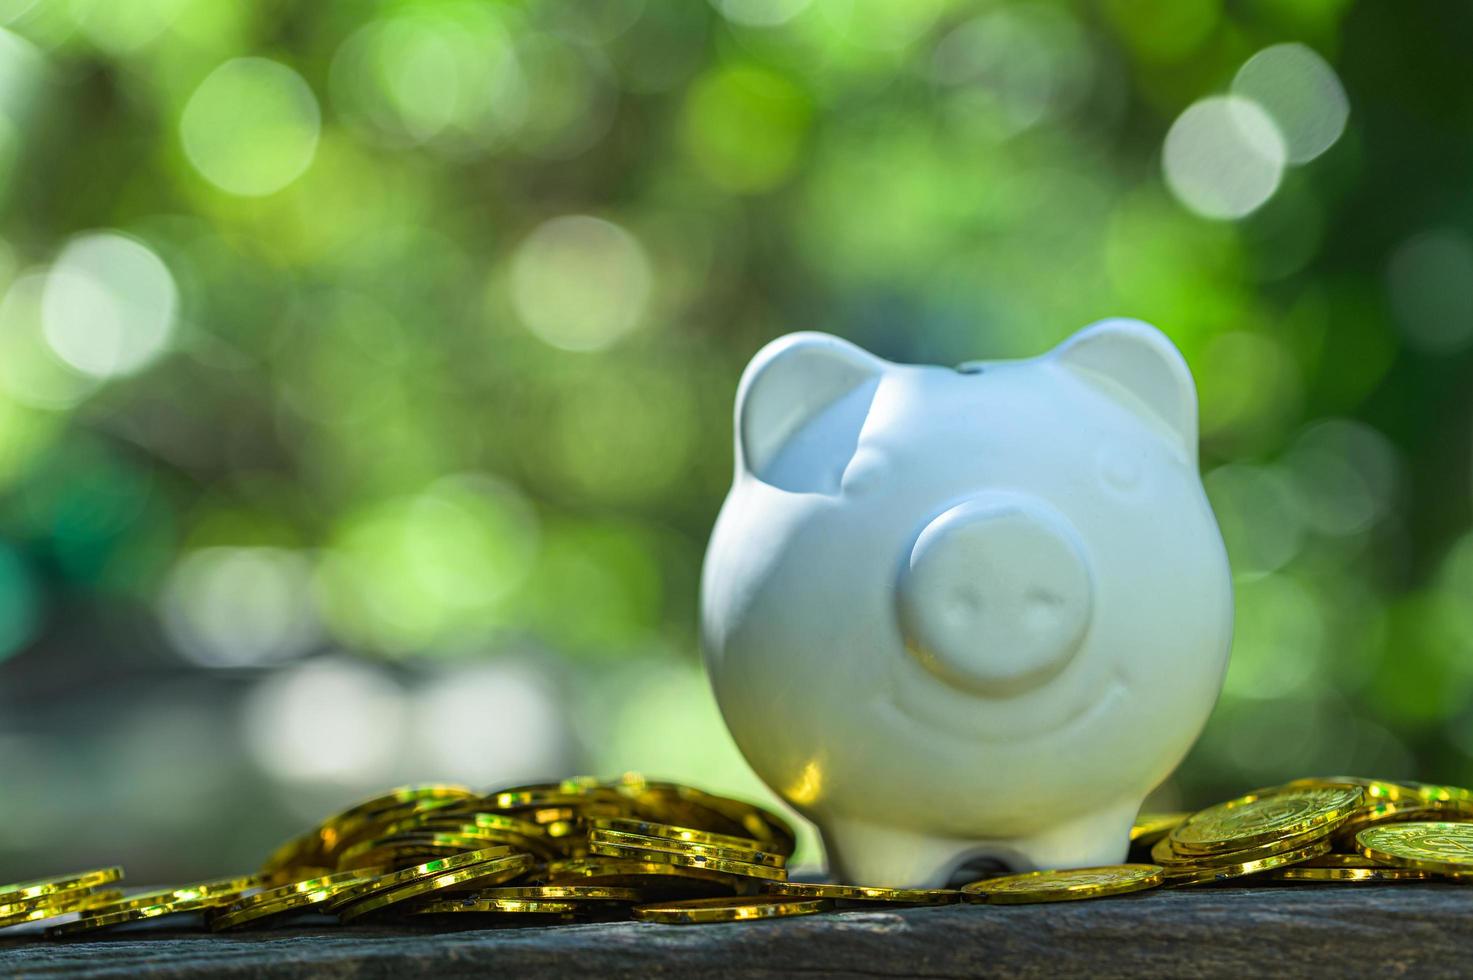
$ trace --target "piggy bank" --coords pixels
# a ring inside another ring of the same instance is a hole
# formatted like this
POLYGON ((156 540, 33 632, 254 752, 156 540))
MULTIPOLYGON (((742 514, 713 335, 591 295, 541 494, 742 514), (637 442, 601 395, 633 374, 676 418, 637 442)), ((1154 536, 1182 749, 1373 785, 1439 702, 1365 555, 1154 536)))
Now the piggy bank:
POLYGON ((832 335, 798 332, 759 351, 741 378, 735 406, 735 477, 708 546, 702 578, 702 635, 710 682, 733 737, 757 774, 821 830, 832 871, 844 882, 893 886, 939 886, 979 858, 1022 869, 1090 866, 1123 860, 1130 826, 1145 796, 1173 770, 1199 733, 1219 693, 1230 647, 1233 595, 1224 544, 1199 479, 1195 387, 1183 358, 1162 332, 1140 321, 1115 319, 1088 326, 1048 353, 1027 360, 970 362, 954 368, 892 364, 832 335))

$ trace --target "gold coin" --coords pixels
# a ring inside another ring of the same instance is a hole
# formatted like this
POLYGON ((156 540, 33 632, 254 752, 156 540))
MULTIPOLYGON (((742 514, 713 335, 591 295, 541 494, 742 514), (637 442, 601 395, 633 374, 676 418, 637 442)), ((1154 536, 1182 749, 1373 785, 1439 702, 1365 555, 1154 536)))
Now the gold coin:
POLYGON ((505 880, 525 871, 534 862, 530 855, 517 854, 507 856, 413 881, 371 894, 347 905, 335 904, 335 910, 341 922, 347 923, 368 914, 432 893, 491 878, 505 880))
POLYGON ((641 814, 659 822, 687 826, 696 826, 734 836, 747 836, 757 841, 763 850, 791 856, 797 839, 791 827, 779 816, 761 807, 674 783, 651 781, 636 773, 626 773, 615 784, 621 793, 630 798, 642 809, 654 812, 641 814), (682 814, 696 815, 697 819, 681 818, 682 814))
POLYGON ((345 870, 367 867, 384 867, 396 869, 491 846, 513 847, 511 842, 494 839, 482 834, 434 833, 404 833, 391 838, 376 838, 359 842, 344 850, 338 859, 338 866, 345 870))
POLYGON ((814 914, 827 911, 833 906, 827 899, 755 896, 751 897, 725 897, 687 900, 640 906, 633 910, 633 917, 642 921, 670 924, 700 924, 733 922, 814 914))
POLYGON ((414 914, 423 914, 427 915, 464 913, 479 914, 530 914, 573 913, 588 910, 588 902, 546 899, 493 898, 487 899, 468 898, 457 901, 437 901, 409 910, 414 914))
POLYGON ((328 823, 341 823, 394 810, 405 805, 428 801, 440 801, 453 802, 475 798, 476 794, 469 787, 441 784, 425 784, 399 787, 381 795, 352 806, 329 820, 328 823))
POLYGON ((568 901, 628 902, 639 901, 646 897, 638 888, 596 885, 536 885, 487 888, 478 890, 472 898, 484 900, 545 900, 568 901))
POLYGON ((614 886, 682 891, 734 891, 742 880, 721 872, 666 863, 623 859, 604 859, 592 858, 552 862, 547 867, 548 884, 602 884, 614 886))
POLYGON ((1362 830, 1378 824, 1414 821, 1420 822, 1439 821, 1456 818, 1456 814, 1450 814, 1443 804, 1430 803, 1417 799, 1396 801, 1384 800, 1364 805, 1357 809, 1346 822, 1337 827, 1335 833, 1338 840, 1353 848, 1355 836, 1362 830))
MULTIPOLYGON (((376 892, 385 890, 420 879, 456 870, 460 868, 512 855, 512 849, 503 846, 466 852, 448 857, 434 860, 382 875, 352 886, 335 895, 328 907, 334 909, 358 900, 376 892)), ((528 856, 522 867, 529 867, 533 860, 528 856)))
POLYGON ((1166 868, 1168 875, 1180 868, 1203 869, 1252 862, 1269 856, 1299 849, 1320 840, 1328 840, 1329 827, 1320 827, 1304 833, 1288 836, 1259 845, 1238 850, 1205 854, 1182 854, 1173 848, 1169 837, 1161 839, 1151 850, 1152 859, 1166 868))
POLYGON ((696 829, 631 818, 595 818, 589 822, 593 829, 616 831, 691 843, 750 850, 758 849, 759 845, 755 839, 722 834, 696 829))
POLYGON ((93 891, 89 888, 48 896, 51 900, 27 910, 0 916, 0 928, 43 920, 75 912, 81 912, 99 905, 104 905, 122 898, 124 893, 120 890, 93 891))
POLYGON ((1188 818, 1191 813, 1183 812, 1171 812, 1169 813, 1142 813, 1136 819, 1131 829, 1129 838, 1131 843, 1141 847, 1151 846, 1188 818))
POLYGON ((1360 854, 1354 854, 1331 852, 1303 862, 1295 867, 1306 868, 1341 868, 1376 869, 1388 867, 1380 862, 1375 861, 1360 854))
POLYGON ((1425 880, 1431 877, 1429 872, 1406 868, 1379 867, 1373 868, 1341 867, 1308 867, 1300 865, 1272 872, 1265 876, 1267 880, 1321 882, 1386 882, 1408 880, 1425 880))
POLYGON ((1473 814, 1473 790, 1466 788, 1454 786, 1412 782, 1402 784, 1419 799, 1429 804, 1438 804, 1466 815, 1473 814))
POLYGON ((608 857, 642 861, 715 871, 738 876, 776 880, 786 880, 786 870, 742 861, 721 859, 698 854, 686 854, 613 844, 590 842, 588 849, 591 854, 608 857))
POLYGON ((321 853, 322 841, 319 831, 315 830, 289 840, 278 847, 262 865, 262 874, 273 877, 295 867, 317 863, 323 860, 321 853))
POLYGON ((42 896, 84 888, 90 888, 118 881, 124 877, 122 867, 109 867, 23 882, 0 885, 0 907, 12 905, 42 896))
POLYGON ((207 920, 211 931, 219 931, 251 925, 258 925, 285 914, 303 912, 318 908, 343 890, 353 887, 366 879, 350 873, 314 879, 275 889, 270 892, 248 897, 218 911, 207 920))
POLYGON ((474 826, 480 829, 513 833, 532 838, 539 838, 544 831, 544 827, 534 820, 507 813, 474 810, 469 812, 457 812, 446 815, 434 814, 433 821, 453 821, 463 826, 474 826))
POLYGON ((211 895, 184 899, 158 900, 150 904, 119 908, 115 911, 95 910, 80 917, 75 921, 49 927, 46 931, 46 936, 65 936, 95 931, 176 914, 199 912, 218 904, 218 897, 211 895))
POLYGON ((757 850, 751 847, 738 847, 722 846, 595 828, 589 832, 588 839, 590 843, 610 844, 666 852, 700 855, 726 860, 743 861, 775 868, 784 868, 786 859, 779 854, 757 850))
POLYGON ((476 798, 475 794, 465 787, 449 785, 426 785, 405 787, 357 805, 324 821, 316 832, 319 842, 316 850, 324 860, 332 861, 338 851, 358 840, 375 835, 380 827, 424 813, 447 807, 476 798))
POLYGON ((1332 845, 1328 840, 1321 839, 1297 849, 1229 865, 1205 866, 1188 866, 1165 869, 1166 883, 1172 885, 1188 885, 1218 882, 1257 874, 1261 872, 1296 864, 1329 852, 1332 845))
POLYGON ((1342 786, 1320 786, 1278 791, 1262 796, 1249 795, 1199 811, 1169 833, 1173 849, 1180 853, 1203 854, 1241 850, 1324 828, 1332 828, 1348 819, 1365 797, 1361 786, 1342 786))
POLYGON ((949 889, 906 889, 840 884, 783 881, 779 882, 763 882, 762 889, 767 894, 809 898, 819 898, 842 902, 870 902, 903 905, 937 905, 954 903, 960 899, 961 892, 949 889))
POLYGON ((1019 904, 1068 901, 1125 894, 1157 887, 1163 883, 1162 867, 1150 864, 1126 864, 1088 868, 1035 871, 987 879, 967 884, 960 890, 968 901, 984 901, 991 904, 1019 904))
POLYGON ((377 877, 377 871, 365 869, 333 873, 288 883, 264 890, 252 895, 240 897, 230 904, 228 911, 235 911, 281 900, 295 895, 339 890, 344 887, 361 883, 377 877))
POLYGON ((1247 795, 1264 796, 1288 790, 1335 787, 1350 785, 1362 787, 1366 802, 1408 800, 1417 795, 1409 785, 1387 780, 1349 776, 1330 776, 1326 777, 1308 777, 1294 780, 1279 786, 1254 791, 1247 795))
POLYGON ((6 905, 0 907, 0 919, 8 918, 51 906, 75 902, 80 898, 95 894, 95 890, 90 887, 84 887, 46 894, 6 905))
POLYGON ((497 792, 488 796, 486 802, 490 808, 497 810, 514 810, 552 806, 580 807, 589 804, 619 802, 619 796, 614 790, 579 780, 569 780, 556 784, 545 784, 515 788, 497 792))
POLYGON ((262 880, 257 876, 239 876, 198 882, 178 887, 154 890, 122 897, 110 904, 94 907, 84 915, 118 912, 163 903, 207 899, 213 899, 213 904, 230 904, 244 892, 259 885, 262 880))
POLYGON ((1423 822, 1419 823, 1396 823, 1370 827, 1360 832, 1356 840, 1362 854, 1384 864, 1450 874, 1473 872, 1473 823, 1443 822, 1423 822))

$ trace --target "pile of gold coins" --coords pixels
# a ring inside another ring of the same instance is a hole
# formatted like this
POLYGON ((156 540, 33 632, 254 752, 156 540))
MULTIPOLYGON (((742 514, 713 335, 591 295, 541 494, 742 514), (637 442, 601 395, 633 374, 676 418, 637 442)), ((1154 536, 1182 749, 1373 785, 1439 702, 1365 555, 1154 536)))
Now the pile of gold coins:
POLYGON ((1213 885, 1377 884, 1432 881, 1473 882, 1473 791, 1458 787, 1339 776, 1304 779, 1254 792, 1194 813, 1141 814, 1131 831, 1131 855, 1137 863, 1091 868, 1006 875, 964 885, 963 894, 994 904, 1058 901, 1119 895, 1153 888, 1213 885))
POLYGON ((170 927, 228 931, 309 921, 470 927, 628 919, 675 924, 750 921, 868 907, 970 903, 1015 904, 1095 898, 1161 887, 1197 887, 1214 884, 1271 885, 1473 881, 1473 790, 1348 777, 1308 779, 1264 789, 1192 814, 1141 815, 1131 833, 1133 863, 1082 869, 995 874, 954 889, 914 889, 790 881, 787 866, 796 838, 783 818, 752 804, 630 774, 607 783, 589 778, 482 793, 458 786, 435 785, 401 788, 337 814, 275 851, 258 873, 127 895, 117 887, 122 869, 108 868, 0 887, 0 927, 55 920, 43 933, 50 937, 81 935, 166 918, 170 927))

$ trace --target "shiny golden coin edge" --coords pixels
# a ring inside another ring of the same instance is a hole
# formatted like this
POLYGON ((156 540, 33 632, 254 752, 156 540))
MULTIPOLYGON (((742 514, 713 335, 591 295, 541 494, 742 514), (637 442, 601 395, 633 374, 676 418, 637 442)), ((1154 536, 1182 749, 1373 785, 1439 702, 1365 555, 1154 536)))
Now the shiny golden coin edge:
POLYGON ((124 873, 120 866, 112 866, 10 884, 0 887, 0 906, 10 905, 51 894, 107 884, 122 880, 124 873))
POLYGON ((75 921, 50 927, 46 931, 46 936, 62 936, 112 928, 118 926, 160 918, 165 916, 203 911, 213 906, 213 900, 210 896, 201 898, 160 902, 155 904, 84 916, 75 921))
POLYGON ((1260 796, 1249 794, 1199 810, 1168 834, 1175 850, 1184 854, 1208 854, 1247 849, 1278 839, 1303 834, 1347 820, 1366 798, 1363 787, 1348 784, 1279 791, 1260 796), (1232 833, 1232 812, 1280 797, 1304 796, 1338 792, 1338 798, 1328 799, 1307 815, 1296 815, 1292 821, 1261 827, 1248 833, 1232 833), (1213 837, 1189 837, 1194 828, 1200 832, 1206 827, 1213 837))
POLYGON ((725 860, 738 861, 782 869, 786 864, 786 858, 782 855, 753 848, 734 848, 595 828, 590 830, 587 838, 589 843, 600 843, 673 853, 690 854, 725 860))
POLYGON ((642 900, 645 896, 636 888, 629 887, 594 885, 549 884, 497 887, 493 887, 480 890, 476 893, 476 899, 493 900, 623 902, 634 902, 642 900))
POLYGON ((462 914, 530 914, 573 913, 587 911, 593 903, 582 901, 551 899, 487 899, 456 902, 446 901, 436 902, 409 910, 411 914, 419 915, 462 914))
POLYGON ((994 904, 1025 904, 1081 900, 1127 894, 1154 888, 1164 884, 1163 867, 1153 864, 1120 864, 1071 869, 1049 869, 1009 875, 972 882, 960 888, 964 900, 994 904), (1104 875, 1105 881, 1083 881, 1073 884, 1068 883, 1068 877, 1085 874, 1104 875))
POLYGON ((746 838, 642 819, 613 817, 609 818, 595 818, 588 822, 592 829, 608 830, 718 847, 729 847, 739 849, 760 850, 761 843, 755 838, 746 838))
POLYGON ((1265 857, 1298 849, 1321 840, 1331 840, 1337 831, 1334 826, 1323 826, 1242 849, 1204 854, 1182 854, 1171 849, 1170 837, 1162 838, 1151 850, 1151 856, 1154 862, 1162 865, 1169 873, 1175 870, 1204 870, 1214 867, 1230 866, 1255 861, 1265 857))
POLYGON ((348 923, 368 914, 441 890, 475 882, 504 873, 520 873, 530 868, 534 861, 531 855, 512 855, 405 883, 389 889, 373 893, 348 905, 336 905, 334 911, 342 922, 348 923))
POLYGON ((329 903, 329 908, 335 908, 390 888, 486 861, 519 853, 506 845, 477 850, 464 852, 384 874, 362 883, 335 895, 329 903))
POLYGON ((1357 835, 1356 843, 1362 855, 1387 865, 1448 874, 1473 873, 1473 853, 1469 853, 1467 861, 1458 861, 1412 853, 1387 848, 1386 843, 1400 843, 1383 841, 1388 835, 1394 838, 1407 836, 1421 830, 1436 828, 1443 833, 1455 832, 1465 835, 1473 846, 1473 822, 1440 822, 1427 822, 1388 823, 1366 828, 1357 835))
POLYGON ((373 869, 354 869, 283 884, 252 895, 241 897, 231 903, 227 911, 237 911, 287 898, 295 894, 307 894, 329 889, 344 888, 378 878, 373 869))
POLYGON ((835 901, 853 901, 913 905, 929 905, 950 904, 960 900, 960 891, 952 889, 905 889, 816 882, 775 881, 763 883, 763 893, 793 897, 820 898, 835 901))
MULTIPOLYGON (((82 897, 98 894, 93 886, 86 886, 40 896, 0 907, 0 919, 6 919, 56 905, 73 902, 82 897)), ((119 890, 119 897, 123 894, 119 890)))
POLYGON ((666 851, 662 851, 618 845, 589 843, 589 853, 606 857, 668 864, 718 872, 745 877, 769 880, 786 880, 786 870, 744 862, 666 851))
POLYGON ((1294 866, 1271 872, 1266 876, 1267 880, 1318 882, 1371 882, 1420 881, 1431 880, 1431 873, 1415 869, 1386 867, 1371 868, 1333 867, 1300 867, 1294 866))
POLYGON ((247 904, 239 902, 216 914, 207 924, 212 931, 221 931, 233 929, 270 919, 281 914, 295 912, 302 913, 318 908, 331 899, 336 893, 357 883, 355 879, 348 879, 311 890, 296 890, 277 896, 271 900, 247 904))
POLYGON ((832 901, 828 899, 773 896, 743 896, 656 903, 635 907, 631 913, 636 920, 669 925, 713 924, 799 916, 826 912, 832 909, 832 901))
POLYGON ((87 915, 119 911, 172 901, 183 901, 195 899, 215 899, 215 904, 228 904, 237 900, 243 892, 259 885, 260 877, 252 875, 207 880, 171 888, 158 889, 122 896, 120 900, 107 905, 94 907, 87 915))
POLYGON ((1314 857, 1329 853, 1332 845, 1328 840, 1322 839, 1300 849, 1281 853, 1241 864, 1184 870, 1179 873, 1167 872, 1165 876, 1167 886, 1184 886, 1228 880, 1255 875, 1268 870, 1289 866, 1314 857))
POLYGON ((1129 832, 1129 839, 1132 844, 1143 847, 1153 844, 1191 816, 1191 812, 1171 812, 1167 813, 1146 813, 1138 815, 1129 832))
POLYGON ((0 917, 0 928, 36 922, 69 914, 82 912, 97 905, 103 905, 123 897, 124 893, 119 889, 97 892, 88 889, 85 894, 75 895, 66 901, 36 907, 28 911, 0 917))
POLYGON ((704 868, 688 867, 668 863, 609 858, 602 860, 573 859, 548 865, 548 884, 577 884, 584 880, 613 878, 622 880, 654 878, 678 879, 733 888, 743 879, 704 868), (572 879, 560 882, 559 878, 572 879))

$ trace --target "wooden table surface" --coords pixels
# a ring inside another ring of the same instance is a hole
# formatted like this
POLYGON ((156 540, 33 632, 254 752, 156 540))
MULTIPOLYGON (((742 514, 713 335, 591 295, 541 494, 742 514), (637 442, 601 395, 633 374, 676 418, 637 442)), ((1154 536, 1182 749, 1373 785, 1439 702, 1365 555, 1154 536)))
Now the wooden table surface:
POLYGON ((847 976, 964 977, 1301 976, 1305 977, 1450 976, 1473 973, 1473 885, 1419 883, 1414 885, 1304 886, 1162 890, 1118 898, 1032 906, 967 906, 859 911, 733 925, 669 926, 630 922, 449 931, 394 927, 307 926, 215 935, 154 929, 80 941, 48 941, 17 929, 0 932, 0 977, 84 974, 135 978, 219 976, 282 977, 628 977, 847 976))

